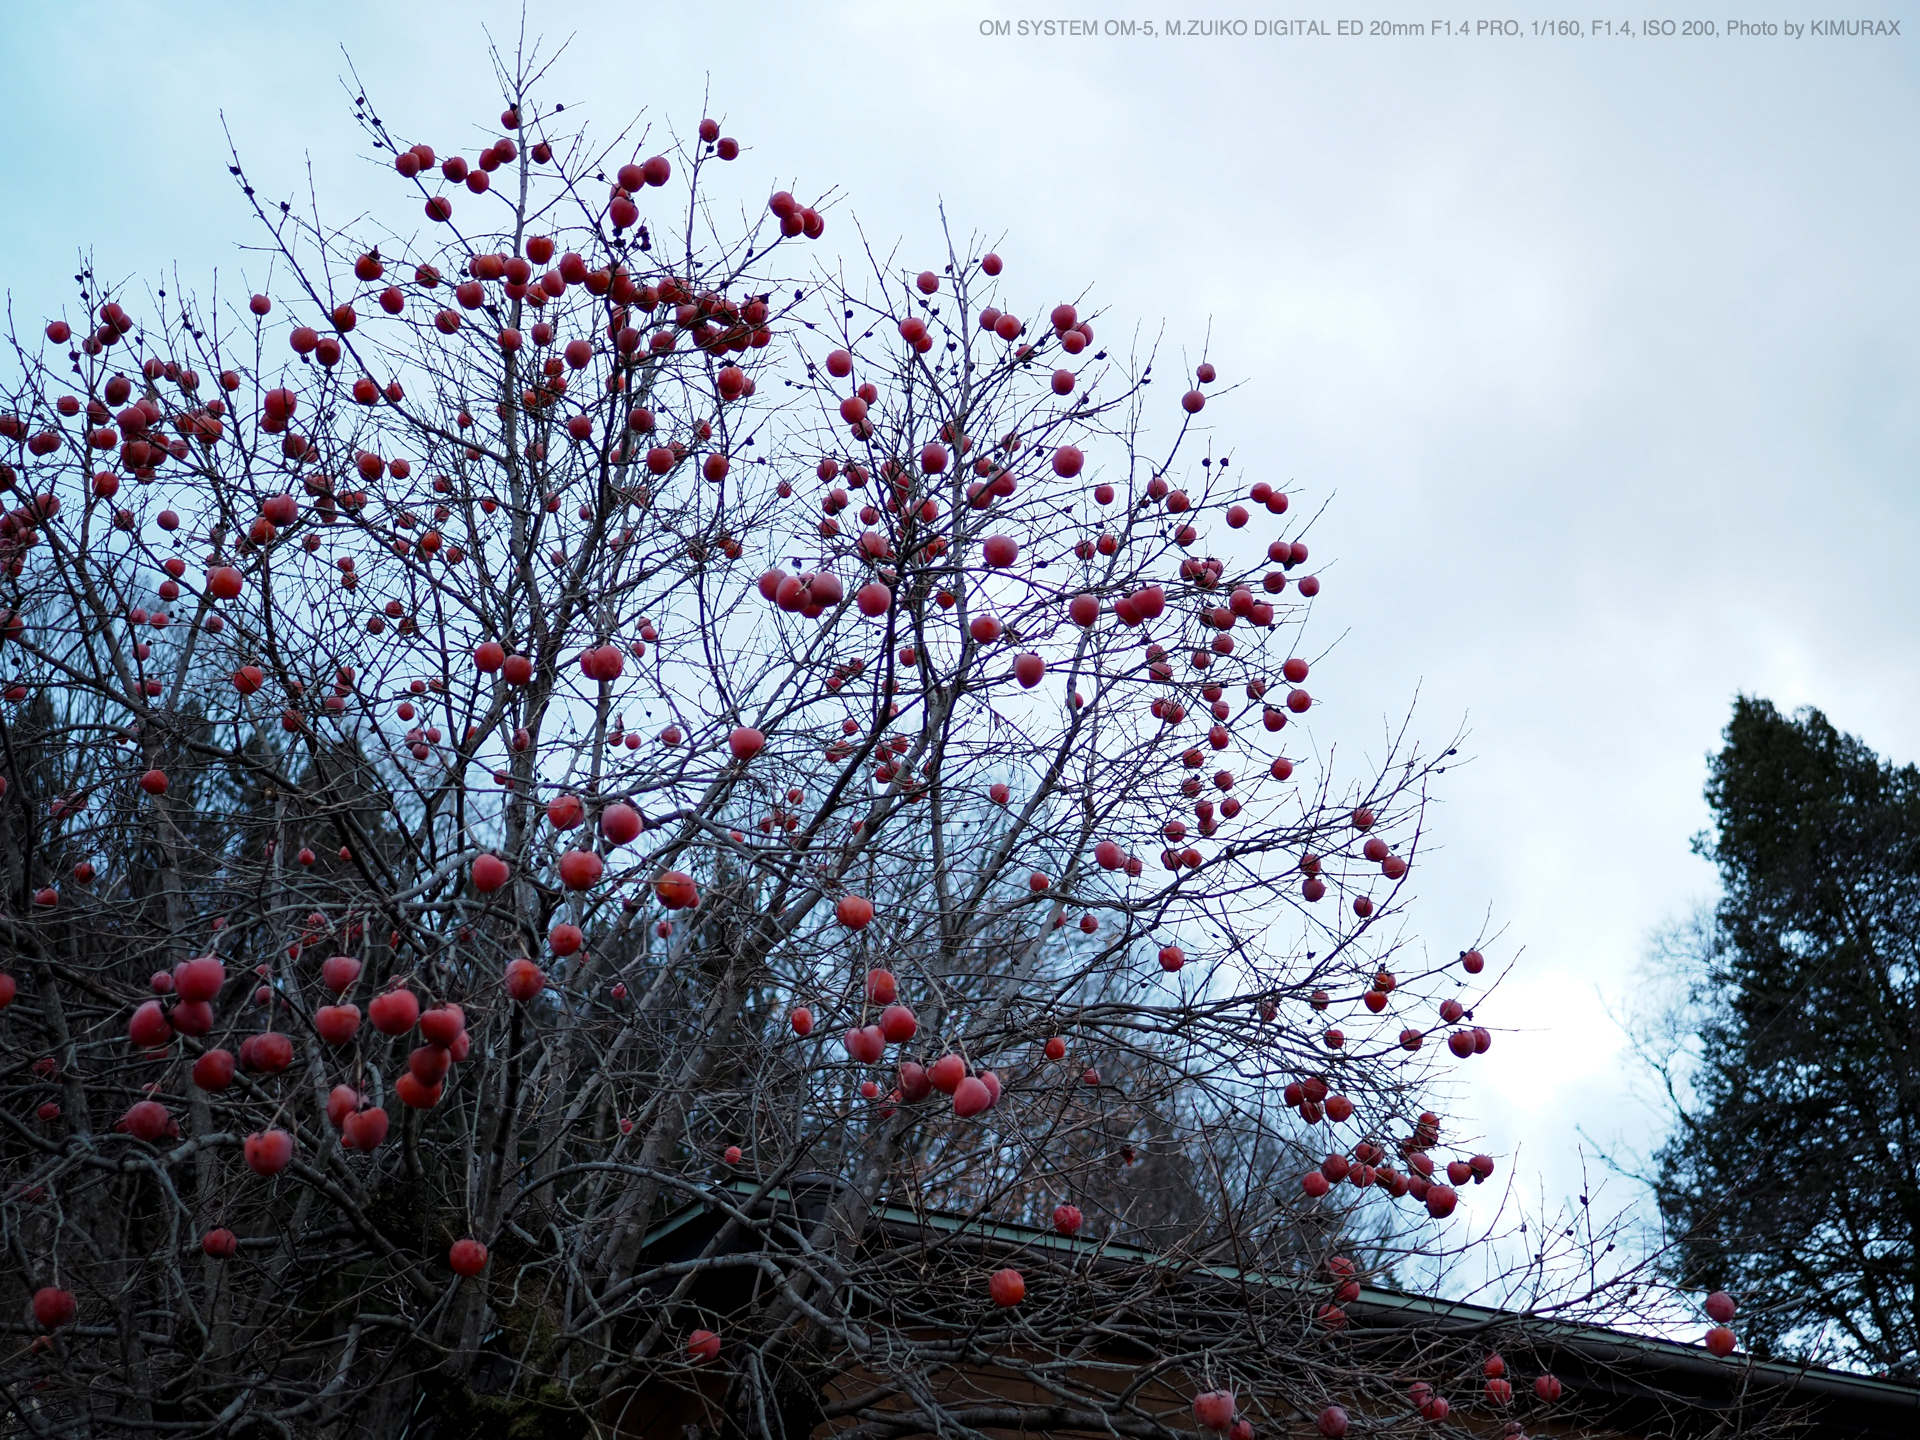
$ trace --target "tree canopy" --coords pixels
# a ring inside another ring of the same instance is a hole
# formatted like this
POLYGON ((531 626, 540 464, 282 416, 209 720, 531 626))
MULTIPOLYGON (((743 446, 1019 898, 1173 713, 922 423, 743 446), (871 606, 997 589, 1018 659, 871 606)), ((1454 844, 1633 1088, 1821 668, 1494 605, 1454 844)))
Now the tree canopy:
POLYGON ((1915 1298, 1920 1272, 1920 1070, 1916 1070, 1916 935, 1920 933, 1920 769, 1892 765, 1812 708, 1786 716, 1767 700, 1739 698, 1705 791, 1716 825, 1694 843, 1720 869, 1723 892, 1700 949, 1698 1055, 1678 1127, 1658 1156, 1657 1188, 1663 1213, 1680 1241, 1674 1262, 1684 1282, 1725 1287, 1741 1299, 1744 1337, 1755 1353, 1855 1364, 1909 1378, 1920 1374, 1915 1298))

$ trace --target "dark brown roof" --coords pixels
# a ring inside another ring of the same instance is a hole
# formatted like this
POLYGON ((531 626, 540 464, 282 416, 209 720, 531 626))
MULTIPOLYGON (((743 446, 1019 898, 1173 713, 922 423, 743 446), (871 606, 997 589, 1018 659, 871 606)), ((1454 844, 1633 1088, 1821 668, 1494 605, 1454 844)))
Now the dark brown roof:
MULTIPOLYGON (((1550 1370, 1578 1395, 1583 1412, 1626 1434, 1645 1436, 1738 1435, 1765 1419, 1776 1423, 1791 1413, 1806 1440, 1920 1440, 1920 1388, 1842 1370, 1759 1360, 1741 1354, 1721 1360, 1694 1344, 1476 1304, 1368 1287, 1346 1310, 1353 1330, 1380 1333, 1402 1330, 1424 1338, 1485 1336, 1491 1348, 1523 1349, 1538 1370, 1550 1370)), ((1028 1225, 882 1203, 873 1218, 883 1240, 969 1247, 991 1255, 1038 1254, 1118 1268, 1164 1268, 1182 1285, 1304 1289, 1298 1277, 1152 1251, 1096 1238, 1066 1237, 1028 1225)), ((721 1217, 712 1206, 695 1201, 662 1220, 648 1235, 645 1248, 657 1258, 697 1251, 718 1226, 721 1217)), ((797 1177, 792 1190, 735 1179, 721 1187, 744 1205, 788 1209, 797 1193, 801 1212, 822 1213, 835 1182, 824 1177, 797 1177)))

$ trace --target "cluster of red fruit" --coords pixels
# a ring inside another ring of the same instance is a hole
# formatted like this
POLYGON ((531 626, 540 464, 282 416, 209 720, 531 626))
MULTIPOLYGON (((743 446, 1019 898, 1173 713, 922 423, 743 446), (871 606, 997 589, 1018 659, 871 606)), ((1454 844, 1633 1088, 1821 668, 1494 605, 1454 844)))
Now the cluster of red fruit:
MULTIPOLYGON (((1509 1404, 1514 1393, 1506 1361, 1498 1352, 1487 1355, 1481 1371, 1486 1379, 1485 1390, 1488 1401, 1501 1406, 1509 1404)), ((1565 1391, 1562 1382, 1551 1373, 1542 1373, 1534 1378, 1533 1387, 1536 1398, 1545 1403, 1557 1402, 1565 1391)), ((1507 1435, 1515 1440, 1524 1440, 1524 1433, 1518 1425, 1510 1422, 1506 1429, 1507 1435)), ((1445 1400, 1439 1400, 1441 1407, 1446 1405, 1445 1400)), ((1415 1396, 1417 1405, 1422 1402, 1415 1396)))
MULTIPOLYGON (((1450 1416, 1453 1405, 1427 1382, 1415 1381, 1409 1386, 1408 1399, 1423 1420, 1438 1425, 1450 1416)), ((1502 1406, 1512 1402, 1512 1385, 1506 1378, 1506 1363, 1499 1354, 1491 1354, 1484 1363, 1483 1372, 1487 1377, 1486 1394, 1491 1403, 1502 1406)), ((1352 1420, 1344 1407, 1332 1404, 1321 1411, 1316 1422, 1318 1433, 1330 1440, 1338 1440, 1349 1432, 1352 1420)), ((1532 1387, 1540 1402, 1551 1404, 1558 1401, 1564 1393, 1563 1383, 1549 1372, 1536 1377, 1532 1387)), ((1503 1429, 1507 1440, 1525 1440, 1525 1431, 1518 1421, 1508 1421, 1503 1429)))
POLYGON ((1250 1421, 1243 1418, 1236 1419, 1239 1401, 1233 1391, 1226 1389, 1216 1389, 1199 1393, 1192 1402, 1192 1411, 1197 1422, 1207 1430, 1226 1433, 1229 1440, 1253 1440, 1255 1433, 1250 1421))
POLYGON ((217 957, 209 955, 191 959, 176 966, 168 978, 174 1003, 169 1011, 158 998, 139 1004, 129 1022, 128 1036, 136 1046, 149 1051, 164 1051, 175 1033, 196 1037, 208 1034, 214 1026, 213 1002, 226 981, 226 967, 217 957))
MULTIPOLYGON (((172 418, 177 438, 168 439, 161 433, 166 416, 154 394, 145 395, 131 404, 132 382, 123 374, 109 377, 101 397, 90 398, 84 409, 88 452, 119 451, 120 462, 140 480, 149 482, 167 462, 188 460, 192 441, 210 448, 225 432, 226 402, 218 397, 201 404, 194 399, 200 377, 190 369, 152 357, 140 367, 148 383, 165 380, 179 386, 185 402, 172 418), (124 406, 116 416, 112 406, 124 406)), ((33 432, 16 415, 0 414, 0 438, 24 441, 28 454, 40 460, 61 451, 63 443, 61 432, 50 429, 33 432)), ((94 356, 135 328, 133 321, 116 301, 100 306, 101 328, 81 342, 80 350, 94 356)), ((110 471, 95 476, 94 495, 109 500, 118 492, 119 480, 110 471)), ((79 418, 83 409, 77 396, 67 395, 56 400, 55 409, 62 418, 79 418)), ((55 344, 68 343, 73 332, 63 320, 47 325, 46 337, 55 344)), ((218 379, 228 394, 240 388, 240 375, 226 370, 218 379)), ((11 488, 16 476, 10 466, 0 466, 0 489, 11 488)), ((119 518, 125 511, 115 514, 115 528, 131 528, 119 518)), ((22 519, 27 524, 46 517, 28 513, 22 519)))
MULTIPOLYGON (((1449 1050, 1460 1059, 1484 1053, 1491 1047, 1492 1033, 1483 1026, 1455 1029, 1448 1037, 1449 1050)), ((1385 1012, 1397 982, 1391 971, 1381 969, 1361 997, 1364 1008, 1376 1015, 1385 1012)), ((1449 996, 1438 1008, 1442 1023, 1451 1024, 1470 1017, 1462 1002, 1449 996)), ((1419 1051, 1427 1035, 1415 1026, 1402 1028, 1398 1038, 1399 1047, 1409 1052, 1419 1051)), ((1336 1026, 1327 1030, 1322 1037, 1328 1049, 1344 1049, 1347 1036, 1336 1026)), ((1462 963, 1469 973, 1478 973, 1484 966, 1484 957, 1476 950, 1462 952, 1462 963)), ((1315 990, 1311 998, 1313 1009, 1323 1011, 1331 1004, 1331 998, 1325 990, 1315 990)), ((1308 855, 1302 862, 1303 869, 1310 865, 1317 872, 1320 862, 1318 856, 1308 855)), ((1371 906, 1361 909, 1361 896, 1356 901, 1356 912, 1364 916, 1371 913, 1371 906)))
POLYGON ((1358 1300, 1361 1290, 1357 1267, 1351 1259, 1343 1256, 1329 1257, 1327 1268, 1332 1284, 1331 1298, 1319 1306, 1316 1312, 1317 1321, 1326 1329, 1337 1331, 1345 1328, 1348 1318, 1343 1307, 1358 1300))
MULTIPOLYGON (((902 1058, 897 1067, 896 1087, 887 1096, 890 1103, 919 1103, 936 1090, 952 1098, 953 1113, 962 1118, 972 1118, 996 1106, 1002 1094, 1001 1082, 992 1070, 982 1069, 973 1074, 963 1056, 951 1052, 927 1065, 902 1058)), ((916 1036, 919 1026, 914 1010, 899 1001, 896 976, 886 968, 869 969, 862 987, 866 1005, 881 1007, 878 1021, 850 1028, 842 1039, 849 1058, 864 1066, 880 1063, 888 1044, 905 1044, 916 1036)), ((874 913, 871 902, 857 895, 845 895, 836 902, 836 917, 850 929, 859 930, 871 922, 874 913)), ((796 1033, 804 1037, 812 1033, 814 1017, 810 1007, 796 1007, 789 1018, 796 1033)), ((880 1098, 879 1082, 869 1079, 860 1083, 860 1094, 868 1100, 880 1098)))
MULTIPOLYGON (((1335 1185, 1346 1181, 1358 1189, 1380 1188, 1396 1199, 1408 1196, 1423 1204, 1434 1219, 1450 1216, 1457 1204, 1459 1185, 1484 1183, 1495 1171, 1494 1160, 1482 1154, 1448 1162, 1445 1170, 1446 1184, 1435 1181, 1435 1164, 1426 1152, 1439 1138, 1440 1117, 1430 1111, 1421 1113, 1412 1135, 1398 1142, 1410 1174, 1385 1164, 1386 1152, 1375 1140, 1358 1141, 1348 1152, 1331 1152, 1318 1167, 1302 1176, 1302 1188, 1310 1198, 1324 1198, 1335 1185)), ((1350 1118, 1354 1107, 1343 1096, 1328 1093, 1325 1081, 1315 1076, 1289 1083, 1283 1095, 1310 1125, 1323 1115, 1332 1122, 1350 1118)))
POLYGON ((1738 1344, 1737 1336, 1729 1326, 1737 1310, 1736 1302, 1725 1290, 1716 1290, 1707 1297, 1704 1307, 1709 1317, 1714 1323, 1705 1334, 1704 1343, 1709 1351, 1718 1358, 1725 1358, 1733 1354, 1738 1344))
MULTIPOLYGON (((427 1109, 438 1103, 449 1068, 469 1054, 470 1042, 461 1007, 449 1003, 422 1012, 418 997, 399 980, 368 1004, 367 1019, 383 1036, 400 1037, 419 1027, 424 1043, 409 1053, 406 1072, 395 1081, 394 1092, 410 1108, 427 1109)), ((154 977, 154 989, 175 997, 170 1012, 158 998, 140 1004, 129 1021, 128 1038, 145 1051, 164 1050, 173 1034, 206 1035, 215 1023, 212 1004, 226 981, 225 965, 210 954, 193 959, 154 977)), ((209 1047, 196 1058, 190 1074, 197 1087, 210 1093, 229 1089, 237 1069, 270 1076, 287 1070, 294 1056, 289 1036, 270 1030, 245 1037, 236 1055, 223 1047, 209 1047)), ((353 956, 333 955, 320 964, 320 982, 337 998, 313 1012, 314 1029, 324 1043, 337 1047, 353 1043, 362 1023, 361 1007, 343 998, 360 977, 362 962, 353 956)), ((388 1113, 345 1084, 332 1088, 326 1112, 348 1148, 371 1152, 386 1139, 389 1125, 388 1113)), ((272 1127, 245 1140, 246 1163, 260 1175, 275 1175, 291 1161, 294 1139, 285 1131, 272 1127)), ((116 1127, 147 1142, 179 1135, 177 1123, 161 1101, 136 1101, 116 1127)), ((539 991, 509 965, 506 984, 515 998, 530 998, 539 991)))
POLYGON ((786 612, 800 614, 809 619, 817 619, 842 601, 845 591, 838 578, 827 572, 795 574, 776 568, 762 575, 757 583, 761 596, 786 612))
MULTIPOLYGON (((639 216, 631 197, 643 188, 663 186, 672 178, 672 164, 665 156, 653 156, 643 162, 621 165, 612 184, 606 215, 617 231, 633 227, 639 216)), ((473 195, 484 195, 491 189, 491 174, 520 158, 520 147, 509 133, 483 149, 472 163, 456 154, 439 161, 440 175, 449 185, 462 185, 473 195)), ((427 183, 421 177, 434 168, 438 158, 430 145, 418 143, 404 149, 396 148, 393 167, 402 176, 416 181, 424 191, 427 183)), ((698 129, 701 139, 717 157, 730 162, 740 154, 739 142, 719 135, 717 122, 705 118, 698 129)), ((451 221, 452 200, 443 194, 433 194, 424 203, 428 218, 437 222, 451 221)), ((553 162, 552 146, 545 140, 537 140, 527 148, 527 158, 533 163, 543 165, 553 162)), ((520 130, 524 121, 518 109, 511 106, 501 114, 501 127, 511 132, 520 130)))

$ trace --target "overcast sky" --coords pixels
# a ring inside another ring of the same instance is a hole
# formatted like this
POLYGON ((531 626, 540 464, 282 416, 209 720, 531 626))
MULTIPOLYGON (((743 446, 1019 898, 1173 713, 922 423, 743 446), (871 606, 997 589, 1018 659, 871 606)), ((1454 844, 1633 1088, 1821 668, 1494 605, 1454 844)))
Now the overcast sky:
MULTIPOLYGON (((903 258, 937 264, 937 210, 992 239, 1038 304, 1086 291, 1114 334, 1140 327, 1190 359, 1204 343, 1236 395, 1207 412, 1243 470, 1333 501, 1309 538, 1325 583, 1312 635, 1337 647, 1314 671, 1320 735, 1365 751, 1416 702, 1415 731, 1435 743, 1471 731, 1434 814, 1412 927, 1436 955, 1452 955, 1492 916, 1495 962, 1522 961, 1486 1017, 1503 1029, 1461 1103, 1472 1127, 1557 1196, 1578 1184, 1577 1132, 1644 1145, 1654 1118, 1627 1095, 1624 1039, 1608 1012, 1628 996, 1652 931, 1713 897, 1714 875, 1687 847, 1704 823, 1703 770, 1737 691, 1814 706, 1891 757, 1920 759, 1920 406, 1916 41, 1911 37, 1655 36, 1472 35, 1338 36, 1344 5, 1304 3, 1287 14, 1331 33, 1260 35, 1249 8, 1243 35, 1166 38, 1178 2, 1039 8, 917 0, 912 4, 543 4, 527 27, 570 47, 544 92, 610 129, 637 112, 689 131, 705 109, 746 145, 738 179, 843 190, 829 239, 904 237, 903 258), (1023 18, 1094 20, 1093 36, 984 35, 1023 18)), ((226 177, 221 112, 262 184, 284 192, 310 158, 326 210, 342 219, 384 192, 351 121, 342 47, 398 133, 472 150, 500 110, 482 27, 512 45, 519 11, 505 4, 11 5, 0 18, 0 80, 11 122, 0 259, 13 312, 28 325, 68 297, 77 247, 91 243, 102 275, 149 275, 176 261, 190 288, 246 273, 248 222, 226 177)), ((1381 4, 1367 16, 1430 26, 1446 7, 1381 4)), ((1589 25, 1599 5, 1513 7, 1589 25)), ((1802 3, 1792 24, 1860 10, 1802 3)), ((1747 16, 1784 27, 1777 5, 1747 16)))

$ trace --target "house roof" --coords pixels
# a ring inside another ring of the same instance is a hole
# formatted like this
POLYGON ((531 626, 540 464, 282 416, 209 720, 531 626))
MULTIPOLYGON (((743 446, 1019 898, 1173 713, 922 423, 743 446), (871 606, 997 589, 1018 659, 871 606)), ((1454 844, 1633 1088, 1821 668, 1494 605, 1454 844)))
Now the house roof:
MULTIPOLYGON (((1853 1372, 1736 1355, 1722 1360, 1693 1345, 1598 1325, 1367 1286, 1346 1310, 1353 1325, 1418 1330, 1424 1334, 1497 1335, 1509 1346, 1516 1337, 1551 1361, 1556 1374, 1586 1395, 1605 1394, 1619 1413, 1691 1407, 1713 1422, 1700 1428, 1741 1430, 1741 1411, 1797 1410, 1810 1440, 1916 1440, 1920 1435, 1920 1388, 1853 1372)), ((1028 1251, 1126 1269, 1164 1268, 1184 1282, 1216 1281, 1238 1287, 1308 1288, 1301 1278, 1238 1265, 1201 1261, 1097 1238, 1069 1237, 1028 1225, 887 1203, 872 1218, 895 1238, 938 1236, 1000 1252, 1028 1251)), ((695 1200, 662 1220, 645 1237, 648 1251, 708 1231, 718 1218, 710 1203, 695 1200)), ((742 1203, 792 1203, 790 1188, 733 1178, 717 1188, 742 1203)))

